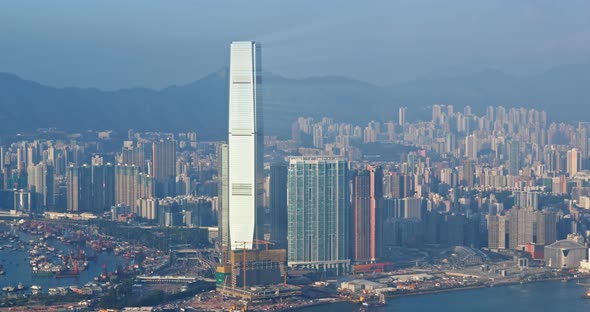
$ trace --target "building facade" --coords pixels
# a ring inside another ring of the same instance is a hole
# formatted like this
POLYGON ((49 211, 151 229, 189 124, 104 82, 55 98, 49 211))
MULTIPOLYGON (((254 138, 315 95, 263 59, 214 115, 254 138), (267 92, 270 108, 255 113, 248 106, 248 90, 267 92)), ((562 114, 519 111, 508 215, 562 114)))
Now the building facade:
POLYGON ((272 164, 270 168, 270 179, 269 184, 271 225, 270 238, 275 244, 275 248, 287 249, 287 244, 288 215, 287 213, 287 180, 288 170, 286 165, 282 164, 272 164))
POLYGON ((383 200, 383 173, 380 167, 367 166, 367 168, 358 172, 353 179, 352 195, 353 213, 354 245, 354 260, 357 262, 374 262, 379 258, 382 246, 383 200))
POLYGON ((262 98, 260 93, 261 79, 261 55, 260 44, 249 41, 241 41, 231 43, 230 60, 229 97, 228 159, 229 175, 229 228, 232 250, 245 248, 252 249, 254 240, 262 238, 262 204, 264 177, 263 166, 262 98))
POLYGON ((344 159, 336 157, 317 157, 295 157, 290 159, 288 171, 288 192, 287 196, 288 218, 288 260, 289 266, 305 267, 323 270, 333 270, 339 273, 347 269, 350 263, 349 245, 350 231, 349 187, 348 176, 348 164, 344 159))

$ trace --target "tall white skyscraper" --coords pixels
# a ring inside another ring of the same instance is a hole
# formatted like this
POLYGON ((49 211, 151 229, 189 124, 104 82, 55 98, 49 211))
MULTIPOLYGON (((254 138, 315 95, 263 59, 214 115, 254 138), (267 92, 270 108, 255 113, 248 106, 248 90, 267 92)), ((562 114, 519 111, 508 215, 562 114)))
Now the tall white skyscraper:
POLYGON ((261 76, 261 61, 260 44, 249 41, 240 41, 231 43, 229 82, 229 135, 228 139, 229 151, 229 228, 232 251, 244 248, 244 242, 247 249, 252 249, 253 240, 261 238, 262 223, 261 219, 264 176, 263 165, 262 99, 260 94, 261 76))

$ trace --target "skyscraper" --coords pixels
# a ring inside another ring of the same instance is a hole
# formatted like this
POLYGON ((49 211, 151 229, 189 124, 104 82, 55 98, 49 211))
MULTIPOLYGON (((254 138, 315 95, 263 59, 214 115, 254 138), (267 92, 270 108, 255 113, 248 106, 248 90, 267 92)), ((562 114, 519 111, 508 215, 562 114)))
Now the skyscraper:
POLYGON ((264 177, 263 164, 262 99, 260 90, 261 82, 261 55, 260 44, 250 41, 240 41, 231 43, 230 60, 229 105, 229 122, 228 137, 229 153, 229 225, 232 250, 244 248, 251 249, 253 240, 261 238, 262 223, 261 218, 264 177))
POLYGON ((229 163, 228 156, 228 144, 220 144, 217 151, 218 163, 218 191, 219 201, 218 220, 219 236, 221 241, 222 247, 226 253, 226 261, 230 247, 229 224, 229 180, 228 167, 229 163))
POLYGON ((348 269, 350 263, 349 254, 350 222, 348 168, 346 161, 342 158, 317 156, 319 157, 295 157, 290 159, 288 171, 288 258, 289 266, 310 266, 323 270, 334 270, 338 273, 348 269))
POLYGON ((359 171, 353 180, 353 211, 354 245, 354 259, 358 262, 373 262, 379 257, 382 246, 382 235, 383 209, 382 204, 383 182, 383 176, 382 169, 378 167, 369 166, 364 170, 359 171))
POLYGON ((174 190, 176 172, 175 168, 176 164, 176 140, 169 138, 163 139, 153 142, 152 148, 153 156, 152 154, 153 170, 153 177, 156 183, 156 196, 161 197, 171 196, 175 195, 174 190))
POLYGON ((78 170, 78 166, 71 165, 66 169, 67 175, 67 211, 75 212, 79 210, 79 185, 78 170))
POLYGON ((472 160, 476 160, 477 158, 478 147, 477 138, 475 135, 470 135, 465 138, 465 157, 472 160))
POLYGON ((520 166, 520 146, 519 141, 514 140, 509 143, 508 153, 509 163, 509 175, 515 176, 519 176, 520 166))
POLYGON ((115 204, 123 204, 131 207, 132 212, 137 213, 138 199, 145 198, 150 198, 154 196, 155 183, 154 178, 146 174, 142 173, 139 167, 119 164, 114 168, 115 184, 115 204))
POLYGON ((54 187, 53 166, 49 165, 44 162, 39 163, 28 167, 28 187, 32 194, 34 205, 38 208, 52 208, 54 204, 54 187))
POLYGON ((78 210, 86 212, 91 211, 93 207, 93 202, 92 191, 93 193, 92 184, 92 168, 88 164, 84 164, 78 168, 78 172, 79 194, 78 192, 79 199, 78 206, 79 204, 78 210))
POLYGON ((286 249, 287 247, 287 230, 288 226, 287 205, 287 166, 282 164, 272 164, 270 168, 270 201, 271 231, 270 239, 275 242, 275 247, 286 249))
POLYGON ((399 126, 404 126, 405 122, 406 107, 400 107, 399 109, 398 118, 398 122, 399 126))
POLYGON ((115 171, 114 166, 110 163, 104 164, 106 165, 98 164, 92 165, 92 211, 95 213, 101 213, 110 209, 115 203, 115 171))

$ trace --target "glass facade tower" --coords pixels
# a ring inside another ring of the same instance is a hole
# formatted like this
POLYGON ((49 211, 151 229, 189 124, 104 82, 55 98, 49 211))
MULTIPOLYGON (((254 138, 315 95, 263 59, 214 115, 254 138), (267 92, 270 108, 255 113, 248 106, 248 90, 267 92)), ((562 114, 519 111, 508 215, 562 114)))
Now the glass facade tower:
POLYGON ((290 159, 288 170, 288 192, 287 196, 288 210, 288 261, 290 266, 295 265, 309 266, 311 268, 331 268, 339 266, 349 259, 350 219, 348 169, 348 164, 344 159, 335 157, 323 157, 295 157, 290 159))
POLYGON ((253 241, 262 238, 262 205, 264 178, 263 165, 262 101, 260 92, 261 78, 261 61, 260 44, 250 41, 241 41, 231 43, 229 79, 229 125, 228 129, 229 201, 229 230, 232 250, 238 250, 243 248, 252 249, 253 241))

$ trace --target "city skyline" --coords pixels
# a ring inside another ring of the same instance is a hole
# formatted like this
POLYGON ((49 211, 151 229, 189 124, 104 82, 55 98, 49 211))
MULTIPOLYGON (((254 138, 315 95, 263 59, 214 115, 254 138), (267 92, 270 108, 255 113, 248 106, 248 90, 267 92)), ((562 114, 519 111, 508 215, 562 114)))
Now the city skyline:
POLYGON ((72 0, 38 3, 9 0, 0 7, 0 42, 6 43, 0 63, 0 289, 0 308, 41 310, 100 310, 307 311, 327 310, 450 311, 541 309, 559 305, 576 312, 586 310, 590 291, 590 123, 586 115, 590 101, 590 18, 590 3, 576 0, 558 4, 549 0, 441 3, 435 0, 322 3, 309 1, 211 2, 117 2, 110 0, 81 4, 72 0))

